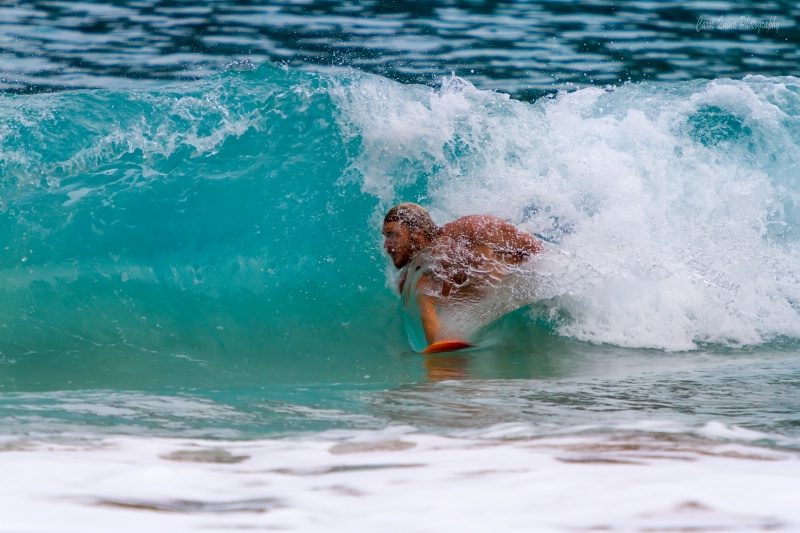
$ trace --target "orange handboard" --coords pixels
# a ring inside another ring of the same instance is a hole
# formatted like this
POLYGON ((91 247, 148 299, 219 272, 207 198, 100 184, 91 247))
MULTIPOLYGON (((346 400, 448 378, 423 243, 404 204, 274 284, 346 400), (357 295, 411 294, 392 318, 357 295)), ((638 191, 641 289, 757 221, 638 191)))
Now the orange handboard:
POLYGON ((448 352, 460 350, 471 347, 473 346, 460 340, 454 339, 449 339, 447 340, 437 341, 428 346, 422 353, 426 354, 448 352))

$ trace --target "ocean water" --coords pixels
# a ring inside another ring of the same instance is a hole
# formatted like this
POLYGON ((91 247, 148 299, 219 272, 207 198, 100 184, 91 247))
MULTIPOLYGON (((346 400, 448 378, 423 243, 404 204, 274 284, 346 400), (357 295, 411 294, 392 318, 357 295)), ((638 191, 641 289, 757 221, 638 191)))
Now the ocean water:
POLYGON ((216 2, 200 7, 147 3, 35 3, 3 8, 0 110, 0 505, 0 532, 280 529, 304 531, 752 531, 800 529, 800 187, 800 81, 795 75, 796 8, 778 3, 681 4, 632 2, 575 9, 566 3, 516 4, 349 5, 318 2, 261 6, 216 2), (421 356, 405 323, 393 269, 383 253, 380 227, 384 211, 401 200, 424 204, 439 224, 476 212, 498 216, 542 237, 546 250, 532 261, 522 282, 528 304, 481 329, 477 348, 456 354, 421 356), (320 56, 304 55, 312 42, 320 56))

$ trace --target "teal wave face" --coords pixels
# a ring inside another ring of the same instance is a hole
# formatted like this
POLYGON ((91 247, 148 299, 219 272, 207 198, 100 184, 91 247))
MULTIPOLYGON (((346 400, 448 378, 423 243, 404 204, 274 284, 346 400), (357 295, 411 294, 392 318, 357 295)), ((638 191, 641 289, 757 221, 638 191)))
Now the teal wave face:
POLYGON ((383 347, 384 339, 376 333, 398 322, 385 283, 377 237, 368 223, 377 201, 339 180, 348 167, 347 147, 337 125, 331 101, 319 77, 266 66, 257 72, 232 72, 191 85, 171 86, 149 93, 90 91, 3 99, 3 166, 1 223, 3 235, 0 351, 19 366, 40 367, 45 359, 57 359, 67 366, 76 357, 75 378, 86 372, 103 382, 103 373, 90 370, 98 364, 112 374, 154 380, 158 368, 181 369, 198 374, 228 369, 240 380, 236 367, 241 364, 257 373, 263 361, 275 379, 303 379, 324 369, 340 379, 361 377, 370 370, 359 361, 372 355, 344 334, 351 322, 359 322, 358 343, 383 347), (328 363, 328 353, 351 352, 348 365, 328 363), (181 355, 201 362, 192 367, 174 358, 181 355))
POLYGON ((82 91, 0 98, 0 353, 4 387, 25 389, 91 386, 180 386, 381 379, 401 382, 409 371, 398 354, 410 351, 390 273, 380 247, 379 225, 383 211, 395 201, 420 201, 440 223, 469 213, 491 213, 547 238, 550 249, 534 265, 537 304, 527 313, 532 339, 516 339, 517 346, 553 333, 581 341, 673 350, 690 349, 700 343, 757 344, 800 337, 797 197, 798 81, 792 78, 623 86, 611 91, 586 89, 529 104, 475 88, 458 78, 446 79, 440 91, 352 71, 333 75, 301 73, 266 65, 254 71, 228 72, 197 82, 149 91, 82 91))

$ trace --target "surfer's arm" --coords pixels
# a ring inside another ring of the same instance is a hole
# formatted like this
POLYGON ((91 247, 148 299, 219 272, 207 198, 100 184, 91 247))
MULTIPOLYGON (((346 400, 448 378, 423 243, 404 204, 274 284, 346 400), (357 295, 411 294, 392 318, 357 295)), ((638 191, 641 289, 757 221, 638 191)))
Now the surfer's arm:
POLYGON ((429 345, 433 342, 439 330, 440 324, 438 314, 432 297, 424 294, 419 294, 416 298, 422 324, 426 339, 429 345))
POLYGON ((427 274, 421 276, 415 285, 416 301, 422 325, 428 345, 434 342, 440 328, 440 321, 435 303, 436 299, 432 294, 435 294, 436 289, 434 281, 427 274))

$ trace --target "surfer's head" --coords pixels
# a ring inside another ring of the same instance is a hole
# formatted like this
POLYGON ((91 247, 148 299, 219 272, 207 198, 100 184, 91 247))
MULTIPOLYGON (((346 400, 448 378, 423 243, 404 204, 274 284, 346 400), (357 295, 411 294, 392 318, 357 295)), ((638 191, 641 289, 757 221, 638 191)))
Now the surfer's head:
POLYGON ((402 203, 390 209, 385 216, 382 232, 385 238, 384 247, 392 259, 394 266, 399 269, 409 263, 420 250, 431 245, 440 231, 426 210, 414 203, 402 203))

